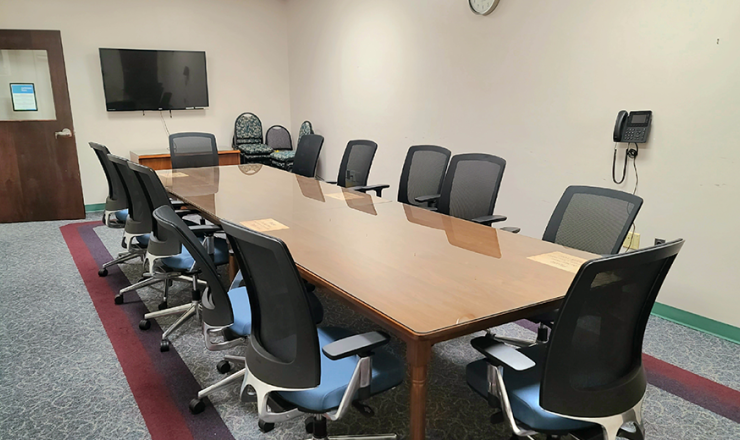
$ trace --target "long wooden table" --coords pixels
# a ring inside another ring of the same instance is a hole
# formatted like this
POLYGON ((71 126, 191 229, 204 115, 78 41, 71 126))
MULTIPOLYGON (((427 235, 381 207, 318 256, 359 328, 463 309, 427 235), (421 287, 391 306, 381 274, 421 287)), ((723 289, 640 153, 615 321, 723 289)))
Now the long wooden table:
POLYGON ((427 376, 432 346, 437 343, 527 317, 557 307, 572 281, 574 272, 536 261, 529 258, 555 252, 584 259, 595 258, 592 254, 462 220, 366 194, 359 193, 262 165, 248 164, 237 166, 160 171, 159 175, 169 192, 201 211, 211 221, 227 220, 236 223, 257 220, 274 220, 287 228, 265 232, 283 240, 288 246, 303 278, 327 289, 406 343, 410 385, 410 439, 425 439, 427 376))

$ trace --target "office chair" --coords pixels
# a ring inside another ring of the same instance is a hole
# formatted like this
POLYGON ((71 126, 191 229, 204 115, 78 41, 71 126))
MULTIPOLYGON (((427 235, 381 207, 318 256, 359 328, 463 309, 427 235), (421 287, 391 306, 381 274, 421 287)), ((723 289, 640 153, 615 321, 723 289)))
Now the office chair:
MULTIPOLYGON (((252 317, 246 288, 242 286, 241 272, 235 277, 228 292, 224 288, 215 265, 198 237, 193 233, 193 229, 183 221, 177 213, 165 205, 154 210, 153 216, 160 229, 176 237, 193 257, 200 271, 201 278, 207 285, 197 309, 202 322, 203 335, 207 349, 213 351, 229 349, 245 343, 245 338, 251 333, 252 317), (223 338, 219 343, 218 338, 223 338)), ((205 408, 204 397, 244 376, 246 370, 242 369, 228 377, 200 391, 195 399, 190 402, 189 409, 195 414, 202 412, 205 408)), ((309 293, 308 298, 314 323, 320 323, 323 318, 323 309, 319 300, 309 293)), ((217 368, 220 373, 230 372, 232 362, 245 365, 245 357, 226 356, 224 361, 218 363, 217 368)))
POLYGON ((128 214, 127 208, 128 208, 123 184, 113 166, 107 157, 110 153, 106 146, 93 142, 89 142, 90 147, 93 149, 103 169, 108 185, 108 195, 105 205, 103 218, 102 220, 105 225, 112 228, 123 228, 128 214), (115 220, 111 222, 111 215, 115 220))
MULTIPOLYGON (((444 147, 428 145, 417 145, 409 148, 404 163, 400 179, 397 200, 402 203, 421 206, 425 204, 415 201, 416 197, 432 194, 440 194, 447 167, 452 153, 444 147)), ((365 186, 358 191, 365 192, 375 189, 377 196, 382 196, 382 189, 389 188, 389 184, 365 186)))
POLYGON ((451 158, 450 163, 442 184, 441 193, 416 197, 415 202, 431 204, 436 201, 437 205, 435 210, 444 214, 490 226, 494 223, 506 220, 506 216, 498 215, 493 215, 494 208, 506 163, 504 159, 493 155, 472 153, 455 155, 451 158))
POLYGON ((218 166, 219 164, 218 151, 215 136, 208 133, 187 132, 172 134, 169 137, 169 144, 172 167, 173 169, 218 166))
POLYGON ((663 282, 684 241, 680 240, 628 253, 608 256, 585 262, 578 271, 567 293, 549 343, 516 349, 485 336, 474 339, 470 344, 486 357, 468 365, 466 369, 467 382, 474 391, 486 398, 492 406, 501 408, 501 414, 514 433, 514 438, 530 436, 536 433, 548 434, 550 438, 572 434, 578 438, 600 438, 614 440, 618 434, 631 439, 644 438, 641 409, 647 385, 645 372, 642 366, 642 342, 649 316, 663 282), (621 428, 626 422, 633 422, 638 430, 634 434, 621 428))
MULTIPOLYGON (((118 254, 117 258, 102 265, 98 272, 101 277, 107 276, 108 272, 107 268, 130 260, 139 257, 143 258, 149 241, 151 229, 151 218, 147 213, 148 207, 138 186, 130 187, 124 175, 130 172, 126 159, 108 153, 107 157, 122 184, 128 210, 125 220, 124 235, 121 245, 126 250, 118 254)), ((116 295, 115 304, 122 304, 123 298, 116 295)))
POLYGON ((291 171, 295 174, 313 178, 315 174, 320 154, 324 140, 323 136, 311 134, 302 136, 298 143, 291 171))
POLYGON ((232 141, 232 148, 241 151, 241 163, 261 163, 265 164, 269 163, 270 155, 273 151, 270 147, 263 142, 263 136, 262 125, 260 119, 252 113, 246 112, 238 116, 235 123, 234 135, 232 141))
POLYGON ((337 181, 327 181, 327 183, 336 184, 344 188, 356 190, 360 190, 367 185, 370 170, 377 148, 377 144, 369 140, 351 140, 346 146, 340 166, 337 181))
MULTIPOLYGON (((317 328, 312 318, 309 298, 287 246, 280 240, 225 221, 223 227, 233 248, 246 284, 252 315, 252 330, 246 352, 246 374, 241 391, 243 400, 252 389, 256 395, 260 429, 266 432, 274 428, 275 422, 288 420, 306 414, 312 415, 305 426, 315 439, 327 439, 326 425, 327 419, 334 421, 344 416, 351 404, 366 414, 371 414, 372 410, 360 402, 375 394, 391 389, 401 383, 404 377, 404 363, 381 347, 389 342, 389 337, 379 331, 356 335, 344 329, 332 327, 317 328)), ((396 439, 397 435, 356 437, 370 439, 396 439)))
MULTIPOLYGON (((546 227, 542 240, 593 253, 605 255, 618 253, 643 203, 643 199, 638 196, 617 190, 585 186, 569 186, 561 197, 546 227)), ((541 343, 547 340, 548 331, 558 314, 558 310, 553 310, 528 319, 540 325, 536 342, 541 343)), ((497 340, 519 346, 531 345, 533 342, 514 338, 496 337, 497 340)), ((518 232, 519 228, 504 227, 500 229, 518 232)))
POLYGON ((289 131, 284 127, 280 125, 273 125, 265 132, 265 143, 274 150, 270 155, 270 162, 272 166, 280 169, 289 170, 290 166, 294 159, 295 153, 292 146, 292 140, 289 131))

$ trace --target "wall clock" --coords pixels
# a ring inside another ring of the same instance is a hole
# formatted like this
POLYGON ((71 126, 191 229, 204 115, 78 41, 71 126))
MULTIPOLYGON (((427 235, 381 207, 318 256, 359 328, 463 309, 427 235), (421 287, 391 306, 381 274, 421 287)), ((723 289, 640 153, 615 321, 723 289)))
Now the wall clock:
POLYGON ((475 14, 482 15, 488 15, 495 10, 498 5, 500 0, 468 0, 470 8, 475 14))

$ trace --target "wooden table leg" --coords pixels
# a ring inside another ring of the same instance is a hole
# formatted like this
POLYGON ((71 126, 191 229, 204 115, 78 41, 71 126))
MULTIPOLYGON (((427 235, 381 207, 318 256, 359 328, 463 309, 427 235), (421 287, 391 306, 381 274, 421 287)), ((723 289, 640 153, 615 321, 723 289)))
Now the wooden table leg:
POLYGON ((410 395, 410 429, 409 438, 412 440, 425 440, 427 379, 428 367, 431 356, 431 344, 425 341, 411 341, 407 343, 407 360, 409 372, 411 380, 410 395))

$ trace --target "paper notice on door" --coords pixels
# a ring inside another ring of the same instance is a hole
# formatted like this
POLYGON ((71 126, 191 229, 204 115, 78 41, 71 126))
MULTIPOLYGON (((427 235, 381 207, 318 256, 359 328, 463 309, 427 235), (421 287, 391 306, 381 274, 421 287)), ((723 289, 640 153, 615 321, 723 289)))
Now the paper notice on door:
POLYGON ((177 171, 167 170, 162 170, 158 172, 159 175, 163 177, 186 177, 189 176, 185 173, 177 171))
POLYGON ((552 252, 550 253, 529 257, 528 259, 567 271, 573 273, 577 273, 582 264, 587 261, 586 259, 566 254, 562 252, 552 252))
POLYGON ((248 221, 241 222, 241 225, 258 232, 266 232, 285 229, 289 229, 289 227, 273 219, 269 218, 268 219, 264 219, 248 221))
POLYGON ((367 195, 348 192, 340 192, 342 193, 337 193, 325 194, 325 196, 339 200, 349 200, 362 199, 368 197, 366 196, 367 195))

